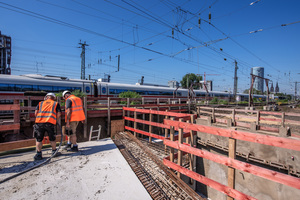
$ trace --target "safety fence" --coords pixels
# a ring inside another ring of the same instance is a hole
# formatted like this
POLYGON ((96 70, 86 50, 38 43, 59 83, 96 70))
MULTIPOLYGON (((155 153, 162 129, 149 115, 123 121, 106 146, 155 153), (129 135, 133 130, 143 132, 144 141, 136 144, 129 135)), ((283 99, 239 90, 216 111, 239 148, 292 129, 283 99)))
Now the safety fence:
MULTIPOLYGON (((168 138, 169 131, 170 127, 167 125, 163 124, 164 117, 166 119, 167 119, 171 117, 175 119, 177 119, 181 118, 190 121, 194 121, 197 116, 193 114, 178 113, 171 111, 173 110, 162 111, 147 109, 133 108, 123 107, 123 119, 128 123, 125 123, 125 130, 129 130, 134 132, 135 137, 137 133, 142 135, 149 136, 149 140, 151 143, 151 139, 154 138, 164 140, 162 139, 168 138), (153 127, 160 128, 155 131, 156 132, 164 133, 164 135, 156 134, 154 133, 153 128, 153 127), (138 123, 143 125, 142 129, 138 129, 138 123), (129 122, 133 122, 133 127, 129 127, 129 122), (154 115, 156 115, 156 120, 154 119, 154 115), (143 126, 148 124, 148 127, 143 126), (144 116, 147 114, 149 116, 144 116), (133 117, 129 117, 132 116, 133 114, 133 117), (139 115, 140 117, 137 116, 139 115), (161 131, 158 130, 160 129, 161 131)), ((190 133, 185 133, 186 137, 190 133)))
POLYGON ((199 118, 208 120, 213 123, 230 124, 233 126, 241 127, 254 130, 258 130, 274 132, 279 133, 281 128, 285 127, 287 132, 290 134, 284 136, 289 136, 300 137, 300 113, 282 112, 275 112, 259 110, 234 109, 226 108, 216 108, 210 107, 198 106, 197 111, 199 118))
POLYGON ((14 99, 13 104, 4 105, 0 105, 0 110, 5 112, 6 111, 12 111, 13 116, 12 119, 1 119, 0 126, 0 131, 14 130, 18 131, 20 128, 20 115, 19 110, 20 112, 20 107, 19 100, 15 100, 14 99))
POLYGON ((237 140, 293 150, 296 151, 300 151, 300 141, 294 139, 271 136, 230 129, 194 124, 194 115, 178 113, 174 113, 163 111, 157 111, 133 108, 125 108, 124 106, 123 111, 124 120, 128 123, 133 121, 133 127, 125 124, 125 129, 133 132, 136 137, 139 134, 145 135, 153 138, 157 138, 163 140, 163 143, 170 148, 170 156, 163 159, 164 164, 176 171, 178 176, 184 175, 203 184, 215 189, 225 194, 230 198, 241 199, 255 199, 255 198, 241 192, 234 188, 235 180, 235 169, 240 170, 265 179, 292 187, 300 190, 300 178, 299 178, 262 167, 238 160, 235 158, 236 154, 236 146, 237 140), (194 171, 193 168, 195 156, 202 158, 224 165, 228 167, 228 185, 225 185, 204 176, 194 171), (225 137, 228 138, 228 147, 229 153, 228 157, 196 148, 194 141, 193 142, 195 133, 198 132, 225 137), (187 153, 190 162, 189 169, 183 166, 182 165, 182 156, 187 153), (166 130, 164 136, 154 133, 152 126, 159 127, 166 130), (159 123, 151 121, 153 116, 150 115, 160 115, 164 120, 159 123), (148 131, 137 129, 142 126, 145 124, 149 126, 148 131), (147 120, 141 120, 141 114, 148 114, 147 120), (126 111, 132 112, 126 115, 126 111), (186 142, 183 142, 183 138, 186 138, 186 142), (176 130, 179 134, 174 134, 176 130), (170 134, 168 136, 168 130, 170 134), (130 117, 132 115, 135 117, 130 117))

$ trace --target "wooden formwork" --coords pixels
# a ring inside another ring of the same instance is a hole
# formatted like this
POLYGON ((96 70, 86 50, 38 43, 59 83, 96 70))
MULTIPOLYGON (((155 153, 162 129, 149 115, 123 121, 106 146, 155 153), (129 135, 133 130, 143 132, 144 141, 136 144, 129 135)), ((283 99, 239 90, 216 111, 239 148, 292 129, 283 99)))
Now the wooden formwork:
POLYGON ((183 174, 188 177, 215 189, 227 195, 229 199, 255 199, 255 198, 236 190, 234 184, 235 180, 234 175, 234 170, 237 169, 268 180, 289 186, 300 190, 300 178, 299 178, 272 170, 247 163, 235 159, 236 151, 236 141, 239 140, 293 150, 296 151, 300 151, 300 141, 294 139, 265 135, 232 129, 207 126, 203 125, 193 124, 192 116, 188 114, 178 113, 173 113, 162 111, 156 111, 143 109, 129 108, 123 108, 124 110, 136 113, 163 115, 165 116, 163 123, 159 123, 145 120, 137 119, 137 115, 135 113, 133 118, 124 115, 124 120, 163 128, 170 132, 170 137, 160 135, 144 130, 138 130, 135 123, 134 127, 126 126, 124 128, 137 134, 136 133, 163 140, 164 145, 171 147, 170 156, 166 157, 163 161, 165 165, 177 171, 179 177, 183 174), (194 172, 192 168, 188 169, 182 166, 182 154, 189 154, 189 158, 193 158, 193 156, 201 157, 226 166, 228 167, 228 185, 224 185, 195 172, 194 172), (193 136, 197 132, 201 132, 220 136, 228 138, 229 142, 229 156, 227 157, 196 148, 193 143, 189 142, 184 143, 182 138, 186 137, 192 140, 193 136), (175 130, 178 130, 178 136, 174 135, 175 130), (192 123, 190 121, 186 121, 189 116, 192 123), (178 153, 173 153, 175 149, 178 153), (175 159, 177 159, 177 163, 174 163, 175 159), (169 117, 174 117, 170 119, 169 117))

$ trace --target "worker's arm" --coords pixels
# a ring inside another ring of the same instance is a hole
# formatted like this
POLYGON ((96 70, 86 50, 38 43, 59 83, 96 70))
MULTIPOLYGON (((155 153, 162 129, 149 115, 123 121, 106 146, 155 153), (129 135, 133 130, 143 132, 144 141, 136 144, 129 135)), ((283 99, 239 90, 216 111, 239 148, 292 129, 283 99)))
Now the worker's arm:
POLYGON ((57 121, 60 125, 61 112, 58 112, 57 115, 57 121))
POLYGON ((35 112, 35 118, 37 116, 39 109, 39 103, 36 107, 35 112))
POLYGON ((68 108, 66 109, 67 115, 66 127, 70 127, 70 123, 69 125, 70 121, 71 115, 71 108, 68 108))

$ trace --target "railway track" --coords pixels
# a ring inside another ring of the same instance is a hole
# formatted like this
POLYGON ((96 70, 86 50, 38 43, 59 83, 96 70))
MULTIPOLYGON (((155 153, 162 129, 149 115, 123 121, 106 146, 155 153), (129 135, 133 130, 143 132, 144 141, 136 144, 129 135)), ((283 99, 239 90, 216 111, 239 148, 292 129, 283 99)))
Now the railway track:
POLYGON ((156 200, 161 199, 169 199, 173 200, 184 199, 203 199, 193 190, 185 183, 180 179, 178 179, 175 173, 174 173, 163 164, 161 160, 168 155, 166 150, 164 146, 159 144, 154 143, 150 143, 143 139, 139 140, 134 137, 129 133, 123 133, 125 132, 116 134, 114 141, 117 146, 120 150, 122 154, 129 164, 152 198, 156 200))

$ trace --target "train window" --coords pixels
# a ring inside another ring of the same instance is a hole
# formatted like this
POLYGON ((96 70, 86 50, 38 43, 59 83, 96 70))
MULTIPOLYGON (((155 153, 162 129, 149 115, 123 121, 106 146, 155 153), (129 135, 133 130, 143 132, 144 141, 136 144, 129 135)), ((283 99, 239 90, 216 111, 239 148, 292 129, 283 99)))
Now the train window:
POLYGON ((81 91, 81 88, 79 87, 73 87, 72 91, 78 90, 81 91))
POLYGON ((86 92, 86 93, 90 93, 90 87, 88 86, 85 88, 86 92))
POLYGON ((33 85, 32 87, 32 91, 38 91, 38 86, 37 85, 33 85))
POLYGON ((52 91, 52 89, 53 91, 52 86, 45 86, 39 85, 38 88, 39 91, 52 91))
POLYGON ((53 92, 57 92, 55 93, 60 92, 59 87, 57 86, 53 86, 53 92))
POLYGON ((15 91, 32 91, 32 85, 20 85, 16 84, 15 87, 15 91))
POLYGON ((10 84, 0 84, 0 90, 3 91, 12 91, 12 85, 10 84))

